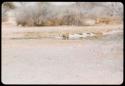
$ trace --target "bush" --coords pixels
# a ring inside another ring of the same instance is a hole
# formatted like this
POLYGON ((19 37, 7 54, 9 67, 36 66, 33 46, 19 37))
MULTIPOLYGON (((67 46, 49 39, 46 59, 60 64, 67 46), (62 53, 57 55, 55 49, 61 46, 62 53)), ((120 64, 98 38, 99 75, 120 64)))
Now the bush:
POLYGON ((7 21, 7 9, 2 7, 2 19, 3 23, 5 21, 7 21))
POLYGON ((12 2, 5 2, 3 3, 2 4, 2 20, 3 22, 8 20, 8 12, 16 7, 14 5, 12 2))
POLYGON ((11 2, 3 2, 2 7, 5 7, 9 9, 14 9, 15 7, 15 5, 11 2))
POLYGON ((96 23, 96 18, 101 17, 111 17, 115 15, 118 16, 123 12, 121 11, 119 12, 121 13, 117 12, 121 9, 122 10, 122 6, 117 3, 118 4, 112 3, 102 3, 94 2, 96 3, 84 2, 78 2, 69 6, 57 6, 59 7, 50 4, 46 2, 37 2, 37 3, 33 5, 29 5, 29 4, 25 2, 25 4, 22 4, 22 6, 16 8, 15 13, 15 17, 17 24, 17 25, 28 26, 39 26, 60 25, 93 25, 96 23))
POLYGON ((33 25, 37 26, 44 25, 44 23, 46 19, 44 19, 44 17, 46 13, 47 5, 41 4, 39 4, 35 6, 30 5, 26 5, 19 7, 15 10, 15 18, 18 26, 20 24, 23 26, 27 25, 28 26, 35 26, 33 25))

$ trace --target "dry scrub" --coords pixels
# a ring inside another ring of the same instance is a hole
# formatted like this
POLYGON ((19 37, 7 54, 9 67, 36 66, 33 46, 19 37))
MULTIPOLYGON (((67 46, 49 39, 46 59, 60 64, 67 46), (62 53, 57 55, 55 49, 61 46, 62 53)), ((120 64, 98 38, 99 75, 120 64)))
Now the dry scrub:
MULTIPOLYGON (((38 2, 33 5, 31 5, 25 2, 25 5, 24 2, 21 6, 15 7, 14 11, 15 20, 17 24, 17 25, 26 26, 55 26, 66 25, 83 26, 87 26, 99 24, 112 24, 119 23, 123 22, 122 17, 123 19, 123 7, 121 3, 112 2, 106 3, 100 2, 99 4, 98 2, 94 3, 77 2, 74 4, 67 6, 56 6, 46 2, 38 2)), ((2 7, 3 11, 1 12, 4 13, 2 18, 5 20, 4 18, 8 18, 6 17, 4 17, 5 12, 4 11, 5 9, 8 5, 5 4, 5 7, 2 7)))

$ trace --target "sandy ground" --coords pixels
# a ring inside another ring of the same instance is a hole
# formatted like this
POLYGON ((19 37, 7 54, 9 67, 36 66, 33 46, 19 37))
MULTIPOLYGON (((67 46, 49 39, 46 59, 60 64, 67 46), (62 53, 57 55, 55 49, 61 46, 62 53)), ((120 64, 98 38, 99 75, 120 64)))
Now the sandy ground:
MULTIPOLYGON (((66 40, 40 39, 9 39, 11 32, 15 32, 26 31, 28 30, 22 29, 22 27, 10 26, 4 26, 3 24, 2 29, 2 82, 5 84, 121 84, 123 81, 123 35, 119 34, 101 38, 100 39, 71 40, 66 40), (20 28, 21 29, 16 29, 16 28, 20 28)), ((45 30, 51 31, 49 30, 55 27, 47 27, 50 29, 46 29, 40 28, 42 29, 37 31, 47 31, 45 30)), ((37 27, 32 27, 31 29, 35 31, 37 27)), ((111 26, 114 28, 117 26, 111 26)), ((84 27, 79 27, 82 28, 84 27)), ((88 28, 90 27, 85 27, 88 28)))

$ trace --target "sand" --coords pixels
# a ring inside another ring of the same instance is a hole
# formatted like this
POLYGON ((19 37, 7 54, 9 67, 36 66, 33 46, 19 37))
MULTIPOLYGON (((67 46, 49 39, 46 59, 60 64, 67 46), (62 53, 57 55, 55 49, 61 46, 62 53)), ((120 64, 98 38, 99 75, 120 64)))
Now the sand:
MULTIPOLYGON (((10 26, 4 26, 3 24, 2 31, 2 82, 5 84, 122 84, 123 80, 123 38, 120 32, 120 35, 113 35, 96 39, 73 40, 64 40, 44 39, 10 39, 11 37, 12 32, 18 32, 23 31, 28 29, 30 28, 24 29, 22 27, 10 26), (20 29, 15 29, 17 28, 22 28, 20 29), (16 28, 14 29, 11 28, 16 28)), ((39 30, 42 31, 46 31, 46 30, 50 31, 50 26, 49 29, 45 29, 44 27, 39 30)), ((35 31, 37 27, 31 27, 31 31, 34 28, 34 32, 35 31)), ((115 27, 117 26, 113 26, 111 27, 115 27)))

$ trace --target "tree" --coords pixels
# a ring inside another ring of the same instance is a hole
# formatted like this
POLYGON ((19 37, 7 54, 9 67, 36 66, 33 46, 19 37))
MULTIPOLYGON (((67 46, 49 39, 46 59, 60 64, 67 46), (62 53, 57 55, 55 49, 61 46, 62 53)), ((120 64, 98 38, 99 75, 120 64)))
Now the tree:
POLYGON ((11 2, 3 2, 2 7, 5 7, 9 9, 14 9, 15 7, 15 5, 11 2))

